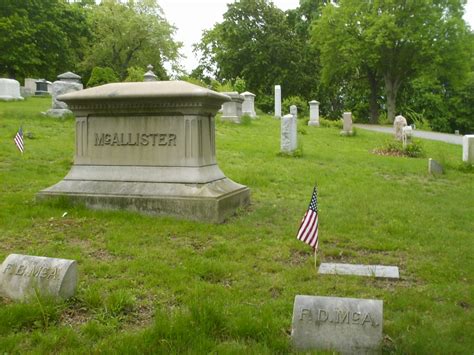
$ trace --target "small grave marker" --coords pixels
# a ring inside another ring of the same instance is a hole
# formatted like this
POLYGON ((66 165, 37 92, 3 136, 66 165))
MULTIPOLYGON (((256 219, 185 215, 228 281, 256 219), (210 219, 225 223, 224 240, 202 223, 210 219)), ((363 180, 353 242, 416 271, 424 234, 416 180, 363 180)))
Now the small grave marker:
POLYGON ((368 276, 372 276, 378 278, 388 278, 399 279, 399 271, 398 267, 394 266, 372 265, 349 264, 333 263, 321 263, 318 272, 320 274, 328 274, 347 275, 368 276))
POLYGON ((77 262, 73 260, 15 254, 10 254, 5 260, 0 268, 0 294, 6 297, 16 300, 22 300, 27 299, 35 295, 35 290, 39 295, 57 297, 66 299, 74 295, 76 288, 78 279, 77 272, 77 262))
POLYGON ((294 305, 292 327, 292 338, 293 346, 298 350, 330 350, 345 353, 375 353, 380 352, 382 339, 383 319, 383 301, 379 300, 347 298, 314 296, 296 295, 294 305))

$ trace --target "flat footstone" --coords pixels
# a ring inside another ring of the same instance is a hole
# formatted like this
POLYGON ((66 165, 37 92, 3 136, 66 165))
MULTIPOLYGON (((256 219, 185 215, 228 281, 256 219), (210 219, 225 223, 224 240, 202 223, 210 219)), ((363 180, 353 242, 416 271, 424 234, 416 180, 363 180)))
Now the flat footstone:
POLYGON ((318 272, 320 274, 328 274, 347 275, 368 276, 372 276, 378 278, 384 278, 399 279, 399 271, 398 267, 394 266, 372 265, 349 264, 333 263, 321 263, 318 272))

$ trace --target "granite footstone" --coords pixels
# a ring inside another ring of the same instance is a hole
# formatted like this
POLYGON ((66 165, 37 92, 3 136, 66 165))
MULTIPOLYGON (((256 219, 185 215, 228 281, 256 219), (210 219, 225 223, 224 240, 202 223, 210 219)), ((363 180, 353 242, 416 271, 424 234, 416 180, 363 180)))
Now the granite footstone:
POLYGON ((429 158, 428 163, 428 172, 433 175, 440 175, 444 173, 444 171, 443 167, 440 163, 435 160, 431 158, 429 158))
POLYGON ((5 297, 15 300, 27 300, 38 295, 65 299, 74 296, 78 281, 77 266, 77 262, 73 260, 35 256, 16 254, 10 254, 5 260, 0 268, 0 294, 5 297))
POLYGON ((321 263, 318 272, 320 274, 347 275, 352 275, 374 277, 378 278, 395 279, 399 279, 399 271, 398 267, 394 266, 372 265, 351 264, 333 263, 321 263))
POLYGON ((299 351, 310 351, 314 350, 327 351, 334 351, 344 354, 375 354, 381 352, 383 323, 383 301, 379 300, 332 297, 297 295, 294 302, 291 337, 294 348, 299 351))

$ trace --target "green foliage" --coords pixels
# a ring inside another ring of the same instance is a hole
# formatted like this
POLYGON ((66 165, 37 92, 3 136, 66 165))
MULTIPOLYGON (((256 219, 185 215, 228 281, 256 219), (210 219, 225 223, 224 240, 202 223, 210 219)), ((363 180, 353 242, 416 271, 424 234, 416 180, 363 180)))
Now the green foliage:
POLYGON ((233 86, 234 86, 234 90, 238 92, 238 93, 242 93, 246 91, 246 84, 245 80, 239 77, 237 77, 233 86))
POLYGON ((169 61, 175 68, 177 64, 178 54, 181 43, 172 41, 175 28, 168 23, 164 17, 163 13, 156 0, 141 0, 126 2, 122 2, 118 0, 107 0, 94 7, 90 15, 90 27, 94 39, 88 49, 82 64, 83 69, 89 71, 98 66, 112 68, 123 81, 127 76, 127 68, 136 67, 144 68, 149 64, 154 65, 154 71, 158 78, 163 80, 168 78, 163 65, 164 61, 169 61))
POLYGON ((232 82, 228 81, 220 82, 216 80, 212 80, 211 82, 211 86, 212 90, 219 92, 233 92, 234 90, 234 86, 233 88, 232 82))
POLYGON ((114 72, 112 68, 106 67, 105 68, 101 67, 94 67, 91 74, 90 78, 87 84, 87 87, 92 87, 102 85, 109 83, 113 83, 119 81, 117 74, 114 72))
POLYGON ((421 158, 426 156, 425 149, 424 151, 423 144, 418 140, 412 139, 412 142, 404 148, 401 141, 391 139, 391 140, 386 141, 383 145, 379 147, 374 150, 376 153, 384 155, 403 156, 415 158, 421 158))
POLYGON ((77 69, 76 64, 80 61, 88 41, 91 37, 89 28, 86 19, 86 9, 80 4, 73 4, 60 0, 44 0, 40 1, 28 0, 2 0, 0 8, 0 77, 5 75, 20 81, 26 77, 41 77, 55 80, 57 75, 66 71, 77 69))
POLYGON ((290 107, 291 105, 295 105, 297 107, 298 111, 298 118, 303 118, 308 116, 309 112, 309 105, 306 100, 301 97, 297 96, 289 96, 291 97, 286 97, 282 102, 282 111, 285 115, 286 114, 290 112, 290 107))
POLYGON ((339 130, 343 128, 343 121, 340 119, 333 120, 327 119, 323 117, 320 117, 320 125, 321 127, 332 128, 336 128, 339 130))
POLYGON ((207 88, 207 85, 202 80, 195 78, 191 76, 181 76, 180 79, 181 80, 206 88, 207 88))
POLYGON ((430 123, 429 122, 424 116, 422 113, 418 113, 410 109, 406 109, 404 112, 405 117, 407 118, 408 124, 414 124, 416 128, 422 130, 427 131, 431 131, 430 123))
POLYGON ((245 114, 240 117, 240 124, 244 126, 246 126, 251 125, 252 121, 252 117, 250 115, 246 114, 245 114))
POLYGON ((131 67, 127 69, 127 77, 125 78, 125 82, 143 82, 144 78, 145 70, 139 67, 131 67))

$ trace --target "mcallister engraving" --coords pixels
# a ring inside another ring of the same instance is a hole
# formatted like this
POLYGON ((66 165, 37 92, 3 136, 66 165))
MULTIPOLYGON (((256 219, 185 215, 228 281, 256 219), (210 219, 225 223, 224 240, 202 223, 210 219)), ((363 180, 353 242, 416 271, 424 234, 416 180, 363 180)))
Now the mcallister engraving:
POLYGON ((176 146, 177 135, 172 133, 94 133, 94 145, 97 146, 169 146, 176 146))
POLYGON ((22 277, 31 277, 53 279, 59 279, 59 269, 54 267, 40 266, 36 264, 31 265, 19 264, 21 265, 13 264, 7 264, 3 272, 4 274, 17 276, 22 277))
POLYGON ((367 312, 356 312, 347 310, 333 309, 335 310, 319 309, 313 310, 306 308, 302 308, 299 320, 301 321, 314 322, 317 324, 325 323, 344 324, 370 325, 374 327, 380 326, 379 325, 371 314, 367 312))

